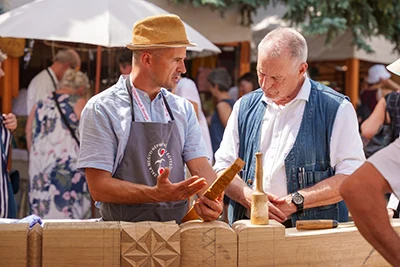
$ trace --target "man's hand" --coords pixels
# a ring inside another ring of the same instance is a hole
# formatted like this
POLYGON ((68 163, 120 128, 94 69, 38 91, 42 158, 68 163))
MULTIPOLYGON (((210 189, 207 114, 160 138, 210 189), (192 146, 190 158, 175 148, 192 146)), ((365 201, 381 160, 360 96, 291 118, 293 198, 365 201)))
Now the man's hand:
POLYGON ((12 113, 8 113, 10 114, 3 114, 4 119, 3 123, 7 129, 9 129, 11 131, 15 130, 17 127, 17 121, 16 116, 12 113))
POLYGON ((170 172, 169 168, 165 168, 164 172, 160 175, 159 175, 157 179, 157 183, 155 187, 155 196, 159 202, 170 201, 177 201, 186 199, 195 194, 208 185, 205 178, 199 178, 198 176, 194 176, 188 179, 178 183, 171 183, 168 177, 169 177, 170 172))
POLYGON ((223 199, 224 193, 222 193, 216 200, 212 200, 204 196, 202 196, 196 200, 195 205, 194 203, 194 208, 196 212, 203 220, 204 221, 212 221, 217 219, 220 215, 223 209, 223 199))
POLYGON ((287 220, 287 214, 285 214, 284 210, 281 210, 285 208, 285 204, 286 202, 284 198, 280 198, 270 193, 266 193, 268 194, 269 204, 269 219, 273 219, 281 223, 287 220))
POLYGON ((276 204, 276 206, 279 210, 283 212, 286 217, 287 217, 296 212, 297 210, 296 206, 292 203, 292 196, 290 195, 287 196, 279 198, 279 204, 276 204))

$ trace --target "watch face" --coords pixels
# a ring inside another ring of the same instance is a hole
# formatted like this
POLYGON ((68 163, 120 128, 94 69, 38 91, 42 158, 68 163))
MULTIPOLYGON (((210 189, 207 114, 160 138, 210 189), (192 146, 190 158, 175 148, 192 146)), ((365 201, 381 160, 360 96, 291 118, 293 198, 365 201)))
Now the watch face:
POLYGON ((298 194, 294 194, 292 197, 292 200, 294 204, 299 204, 303 203, 304 199, 303 196, 297 193, 298 194))

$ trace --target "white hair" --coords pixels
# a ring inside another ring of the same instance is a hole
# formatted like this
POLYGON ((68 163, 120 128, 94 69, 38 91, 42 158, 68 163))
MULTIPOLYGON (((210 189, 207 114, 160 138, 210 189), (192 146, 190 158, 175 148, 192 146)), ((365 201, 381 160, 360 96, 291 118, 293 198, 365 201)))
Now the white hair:
POLYGON ((68 69, 65 73, 60 83, 60 88, 67 87, 71 88, 75 90, 76 90, 83 86, 86 90, 89 85, 89 80, 87 76, 87 75, 80 71, 76 71, 72 69, 68 69))
POLYGON ((265 53, 268 48, 268 57, 275 58, 281 55, 284 50, 288 50, 291 58, 297 59, 303 62, 307 62, 308 50, 306 41, 304 37, 297 31, 293 29, 289 28, 278 28, 268 33, 261 41, 258 46, 258 55, 265 53))

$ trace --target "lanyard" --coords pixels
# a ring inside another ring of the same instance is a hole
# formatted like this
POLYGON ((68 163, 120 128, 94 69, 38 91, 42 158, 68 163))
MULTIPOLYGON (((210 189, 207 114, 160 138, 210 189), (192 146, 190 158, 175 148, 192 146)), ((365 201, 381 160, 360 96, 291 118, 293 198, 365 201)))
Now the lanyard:
MULTIPOLYGON (((136 88, 135 87, 130 79, 129 83, 132 88, 131 89, 133 99, 135 100, 138 105, 139 109, 141 112, 146 122, 151 122, 151 119, 143 103, 140 98, 136 88)), ((163 94, 162 93, 163 101, 163 105, 165 113, 165 115, 168 119, 170 116, 173 121, 174 119, 170 113, 171 112, 168 106, 167 105, 166 100, 163 94)))

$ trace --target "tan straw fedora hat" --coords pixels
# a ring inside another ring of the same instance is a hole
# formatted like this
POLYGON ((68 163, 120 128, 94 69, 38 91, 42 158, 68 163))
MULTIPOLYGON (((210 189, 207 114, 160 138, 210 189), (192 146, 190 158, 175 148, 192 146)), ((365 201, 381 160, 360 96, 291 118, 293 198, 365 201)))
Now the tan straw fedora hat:
POLYGON ((132 50, 136 50, 162 48, 168 48, 181 47, 196 46, 196 44, 189 41, 187 37, 185 28, 183 23, 179 17, 175 15, 159 15, 145 18, 136 22, 133 27, 133 35, 132 42, 126 45, 126 47, 132 50))
POLYGON ((394 62, 387 66, 387 69, 395 74, 400 76, 400 59, 399 59, 395 61, 394 62))

